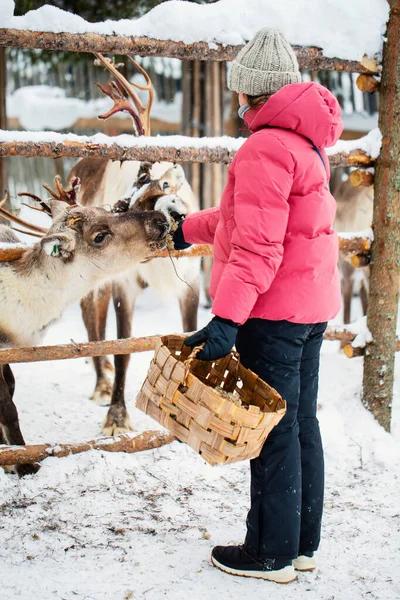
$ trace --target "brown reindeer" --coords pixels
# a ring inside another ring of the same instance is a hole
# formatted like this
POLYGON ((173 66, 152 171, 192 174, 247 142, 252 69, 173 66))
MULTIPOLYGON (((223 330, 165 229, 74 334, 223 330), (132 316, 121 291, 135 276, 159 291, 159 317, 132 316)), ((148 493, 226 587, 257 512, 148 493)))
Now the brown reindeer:
MULTIPOLYGON (((85 205, 97 206, 114 205, 116 201, 122 199, 117 206, 129 208, 129 212, 160 210, 179 219, 199 208, 181 166, 169 163, 141 164, 136 161, 115 162, 100 158, 87 158, 78 162, 69 174, 69 182, 78 176, 81 181, 80 202, 85 205)), ((177 259, 155 259, 143 264, 133 265, 131 271, 113 280, 111 284, 92 291, 81 303, 83 318, 90 341, 104 340, 108 305, 112 297, 116 314, 118 338, 130 337, 134 307, 137 298, 144 288, 151 286, 164 298, 178 298, 180 307, 184 332, 197 329, 197 319, 200 259, 181 258, 177 259)), ((133 429, 127 413, 124 396, 126 373, 129 361, 129 355, 114 357, 115 375, 113 384, 110 379, 111 365, 106 357, 93 358, 97 379, 92 399, 100 404, 111 404, 103 428, 105 434, 112 435, 133 429)), ((114 100, 114 108, 101 118, 106 118, 120 111, 127 111, 133 119, 134 131, 139 135, 150 133, 150 111, 154 93, 147 73, 129 57, 146 79, 146 85, 141 87, 149 92, 149 104, 144 108, 133 87, 138 84, 130 84, 113 64, 98 53, 97 58, 118 80, 100 88, 114 100)))
MULTIPOLYGON (((339 185, 334 194, 337 205, 337 210, 334 225, 335 230, 339 232, 354 232, 363 231, 369 228, 372 222, 374 191, 373 185, 356 187, 348 180, 339 185)), ((353 295, 356 275, 356 269, 347 261, 341 252, 339 262, 339 266, 341 271, 343 304, 344 314, 344 323, 347 324, 351 322, 351 303, 353 295)), ((360 276, 359 293, 364 316, 367 312, 369 289, 369 266, 357 269, 360 276)))
MULTIPOLYGON (((102 284, 116 274, 128 271, 135 265, 151 255, 151 251, 164 245, 169 225, 164 213, 153 211, 128 211, 121 214, 109 212, 103 208, 75 205, 75 198, 79 182, 75 180, 75 186, 68 193, 64 191, 64 198, 73 198, 73 206, 54 199, 41 204, 51 211, 52 225, 47 232, 36 226, 31 226, 43 238, 33 246, 28 246, 22 257, 11 263, 0 263, 0 295, 1 301, 0 324, 0 347, 37 346, 48 327, 59 317, 66 307, 85 296, 94 288, 102 284)), ((21 445, 25 442, 19 426, 17 410, 13 402, 15 383, 10 365, 0 365, 0 443, 21 445)), ((0 226, 0 242, 6 244, 19 242, 17 237, 8 227, 0 226)), ((20 476, 37 471, 37 465, 21 465, 16 468, 20 476)), ((20 225, 30 226, 22 220, 16 219, 20 225)))

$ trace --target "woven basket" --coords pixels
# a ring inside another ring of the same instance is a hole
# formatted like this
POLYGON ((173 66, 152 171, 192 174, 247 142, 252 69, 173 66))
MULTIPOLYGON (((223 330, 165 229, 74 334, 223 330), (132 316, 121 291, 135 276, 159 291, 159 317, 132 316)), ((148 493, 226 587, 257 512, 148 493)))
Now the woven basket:
POLYGON ((185 442, 203 457, 209 464, 230 463, 258 456, 265 440, 273 427, 279 423, 286 411, 286 403, 277 392, 252 372, 241 365, 237 353, 232 352, 227 356, 215 362, 195 360, 196 348, 193 353, 184 343, 184 336, 171 335, 161 338, 158 344, 145 381, 136 399, 136 406, 161 424, 181 441, 185 442))

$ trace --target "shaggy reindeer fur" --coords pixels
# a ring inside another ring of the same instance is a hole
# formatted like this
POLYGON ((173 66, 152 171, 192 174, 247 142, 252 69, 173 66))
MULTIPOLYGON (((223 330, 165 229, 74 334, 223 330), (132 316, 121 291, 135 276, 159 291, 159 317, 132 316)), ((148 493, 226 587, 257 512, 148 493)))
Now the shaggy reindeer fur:
MULTIPOLYGON (((32 346, 39 343, 47 327, 58 318, 67 306, 87 295, 89 291, 103 282, 113 274, 125 271, 148 256, 152 248, 158 247, 164 240, 169 225, 164 214, 159 212, 142 212, 117 215, 100 208, 70 207, 65 203, 54 201, 52 205, 53 224, 41 241, 28 249, 20 259, 11 263, 0 263, 0 347, 32 346)), ((0 443, 25 444, 19 425, 17 411, 12 399, 15 385, 14 378, 9 365, 2 365, 0 369, 0 443)), ((20 241, 6 226, 0 226, 0 243, 14 243, 20 241)), ((16 468, 20 475, 37 471, 36 465, 21 465, 16 468)))

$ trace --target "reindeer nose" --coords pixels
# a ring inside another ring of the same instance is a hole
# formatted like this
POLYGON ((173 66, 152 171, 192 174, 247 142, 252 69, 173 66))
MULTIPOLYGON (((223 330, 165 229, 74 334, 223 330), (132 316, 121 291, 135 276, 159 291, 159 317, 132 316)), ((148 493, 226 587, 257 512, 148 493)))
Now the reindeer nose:
POLYGON ((163 213, 160 213, 153 217, 152 222, 152 226, 160 232, 162 238, 163 237, 164 237, 169 229, 169 223, 167 219, 163 213))

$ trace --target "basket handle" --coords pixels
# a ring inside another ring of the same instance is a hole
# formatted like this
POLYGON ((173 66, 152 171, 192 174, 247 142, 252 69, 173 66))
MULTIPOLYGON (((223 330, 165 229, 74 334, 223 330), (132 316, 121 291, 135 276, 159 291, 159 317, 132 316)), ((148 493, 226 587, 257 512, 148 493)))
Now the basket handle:
POLYGON ((194 347, 192 351, 188 357, 184 362, 185 367, 185 371, 184 382, 186 386, 187 379, 190 371, 191 364, 196 357, 199 352, 204 348, 205 344, 205 343, 201 344, 201 345, 194 347))

